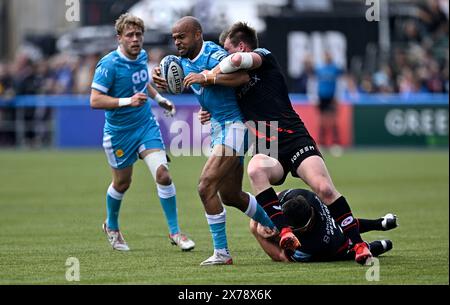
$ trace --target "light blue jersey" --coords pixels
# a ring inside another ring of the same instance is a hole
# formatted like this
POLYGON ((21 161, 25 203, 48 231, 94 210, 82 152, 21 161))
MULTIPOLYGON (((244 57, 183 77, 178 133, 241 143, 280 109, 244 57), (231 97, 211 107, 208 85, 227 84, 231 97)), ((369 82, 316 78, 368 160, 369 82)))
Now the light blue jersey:
MULTIPOLYGON (((92 84, 92 88, 112 97, 119 98, 128 98, 139 92, 148 94, 147 87, 149 80, 147 64, 148 59, 146 51, 142 50, 137 59, 135 60, 128 59, 118 48, 101 59, 97 65, 92 84)), ((131 130, 143 125, 149 120, 155 120, 149 103, 139 107, 124 107, 105 111, 105 131, 114 131, 131 130)))
MULTIPOLYGON (((132 165, 138 159, 138 155, 146 150, 153 149, 165 149, 159 126, 151 110, 149 101, 142 106, 138 107, 123 107, 105 111, 105 121, 103 141, 103 146, 110 166, 117 169, 125 168, 132 165)), ((92 84, 92 88, 112 97, 121 98, 125 98, 130 97, 139 92, 148 94, 147 85, 149 81, 149 77, 147 65, 147 54, 143 49, 136 60, 129 60, 118 48, 104 57, 100 60, 97 66, 92 84)))
MULTIPOLYGON (((236 100, 234 88, 216 85, 204 87, 199 84, 194 84, 191 87, 203 109, 207 110, 211 115, 212 119, 212 123, 218 123, 223 126, 227 123, 242 121, 243 117, 238 106, 237 100, 236 100)), ((195 59, 181 58, 182 65, 185 75, 191 73, 199 73, 205 70, 211 70, 218 65, 221 60, 225 58, 228 54, 225 50, 218 45, 209 41, 205 41, 199 54, 195 59)))

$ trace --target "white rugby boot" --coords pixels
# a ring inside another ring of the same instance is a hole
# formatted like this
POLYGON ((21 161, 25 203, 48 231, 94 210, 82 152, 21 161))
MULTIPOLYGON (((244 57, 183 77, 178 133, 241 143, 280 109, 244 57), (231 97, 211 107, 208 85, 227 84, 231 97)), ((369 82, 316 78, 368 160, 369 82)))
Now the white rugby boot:
POLYGON ((107 226, 106 221, 102 226, 103 231, 107 237, 108 241, 111 245, 114 250, 123 251, 129 251, 130 249, 127 244, 123 237, 122 233, 118 230, 110 230, 107 226))
POLYGON ((220 265, 233 265, 233 260, 227 249, 226 253, 217 251, 215 250, 213 255, 201 263, 200 266, 220 265))
POLYGON ((195 245, 194 241, 188 238, 185 234, 181 233, 177 233, 172 235, 170 233, 169 238, 170 240, 172 245, 177 245, 183 251, 189 251, 193 249, 194 249, 195 245))
POLYGON ((390 230, 395 228, 398 226, 397 219, 397 215, 390 213, 389 213, 382 217, 382 227, 384 231, 390 230))

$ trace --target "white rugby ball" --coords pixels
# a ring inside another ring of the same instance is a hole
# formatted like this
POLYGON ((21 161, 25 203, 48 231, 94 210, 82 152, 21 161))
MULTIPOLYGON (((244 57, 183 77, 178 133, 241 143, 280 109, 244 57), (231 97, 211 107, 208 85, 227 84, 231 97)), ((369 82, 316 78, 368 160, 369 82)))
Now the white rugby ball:
POLYGON ((168 55, 163 58, 160 63, 161 72, 161 76, 165 79, 168 85, 167 89, 169 93, 174 94, 179 94, 183 92, 184 88, 183 82, 184 78, 184 72, 182 67, 181 60, 176 56, 172 55, 168 55))

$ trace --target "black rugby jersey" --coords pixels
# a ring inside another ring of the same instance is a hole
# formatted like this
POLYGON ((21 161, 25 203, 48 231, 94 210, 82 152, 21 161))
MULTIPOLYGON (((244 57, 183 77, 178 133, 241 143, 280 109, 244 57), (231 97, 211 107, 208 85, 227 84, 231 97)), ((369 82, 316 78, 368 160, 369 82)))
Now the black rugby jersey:
MULTIPOLYGON (((236 88, 236 94, 240 108, 246 121, 260 122, 264 121, 265 129, 258 129, 258 134, 260 137, 267 135, 266 141, 270 142, 275 140, 274 138, 270 139, 270 132, 269 128, 274 127, 268 122, 273 121, 278 122, 278 144, 280 148, 287 144, 294 139, 306 136, 310 136, 303 122, 293 108, 289 97, 286 82, 280 67, 272 53, 266 49, 258 48, 253 51, 261 56, 262 60, 262 65, 256 69, 247 71, 250 77, 250 81, 244 85, 236 88)), ((251 126, 250 128, 250 132, 256 132, 251 126)), ((256 122, 253 126, 259 128, 256 122)))
POLYGON ((315 222, 311 230, 307 232, 298 234, 294 230, 294 233, 300 241, 301 245, 294 254, 291 255, 291 260, 300 261, 318 261, 329 260, 335 258, 337 254, 342 252, 346 253, 348 243, 348 239, 344 235, 341 228, 337 225, 335 223, 327 207, 320 200, 314 192, 302 189, 292 189, 281 192, 278 196, 281 204, 282 205, 290 199, 294 198, 299 195, 302 195, 311 205, 314 209, 315 215, 315 222))

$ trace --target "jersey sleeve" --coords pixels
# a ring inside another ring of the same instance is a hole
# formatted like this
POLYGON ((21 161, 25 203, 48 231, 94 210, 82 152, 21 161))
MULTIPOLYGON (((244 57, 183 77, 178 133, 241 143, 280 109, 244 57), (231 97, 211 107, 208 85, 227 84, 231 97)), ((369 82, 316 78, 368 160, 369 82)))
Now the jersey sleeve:
POLYGON ((257 54, 261 57, 263 64, 266 63, 271 63, 272 61, 273 56, 271 52, 268 50, 264 48, 258 48, 253 51, 253 52, 257 54))
POLYGON ((112 60, 103 60, 98 63, 95 71, 91 88, 99 91, 105 94, 107 94, 112 86, 114 82, 115 74, 115 68, 113 64, 112 60))
POLYGON ((215 50, 211 53, 211 54, 208 66, 207 68, 210 70, 212 69, 219 64, 222 60, 228 56, 228 54, 224 49, 220 48, 219 48, 215 50))

